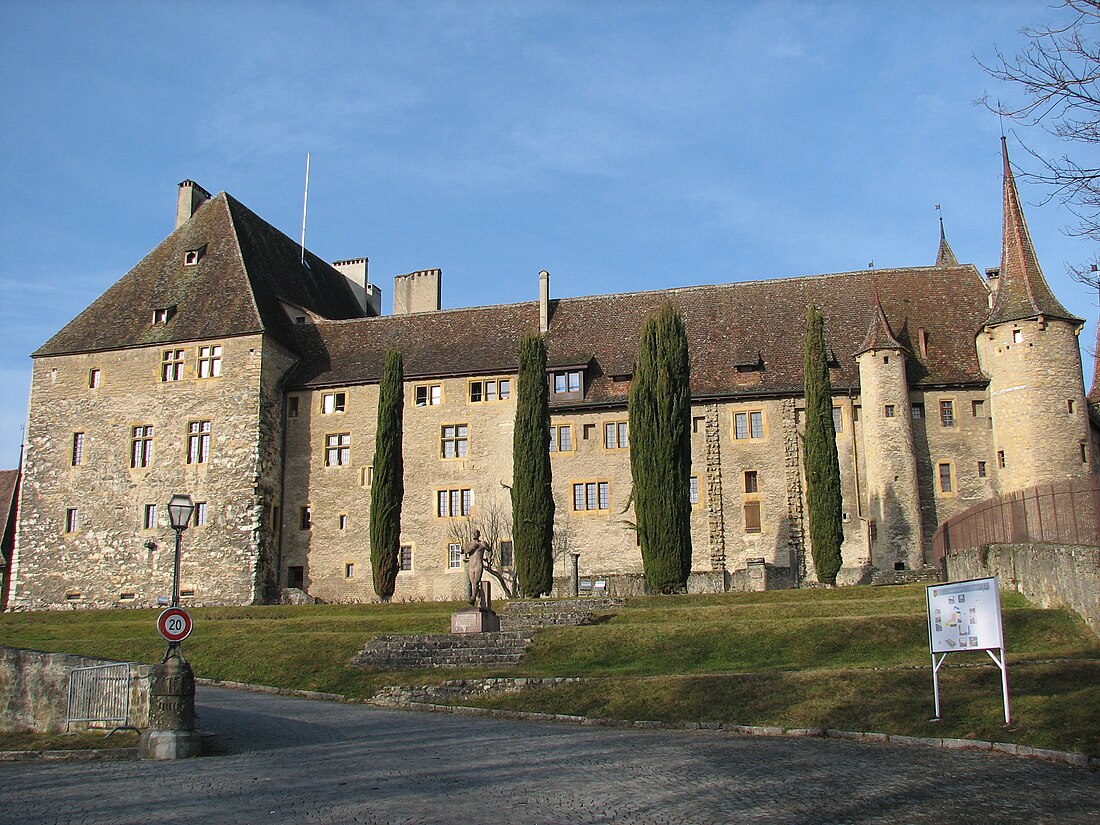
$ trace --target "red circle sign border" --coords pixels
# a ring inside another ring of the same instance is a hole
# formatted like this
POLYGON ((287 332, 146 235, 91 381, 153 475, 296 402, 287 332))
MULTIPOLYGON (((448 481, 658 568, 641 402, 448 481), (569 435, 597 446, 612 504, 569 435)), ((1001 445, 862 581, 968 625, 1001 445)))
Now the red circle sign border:
POLYGON ((171 607, 161 612, 158 617, 157 622, 157 629, 161 636, 171 643, 177 643, 181 642, 189 636, 193 628, 193 622, 186 610, 178 607, 171 607), (172 634, 166 628, 166 624, 169 618, 174 616, 182 616, 184 621, 185 627, 184 632, 180 634, 172 634))

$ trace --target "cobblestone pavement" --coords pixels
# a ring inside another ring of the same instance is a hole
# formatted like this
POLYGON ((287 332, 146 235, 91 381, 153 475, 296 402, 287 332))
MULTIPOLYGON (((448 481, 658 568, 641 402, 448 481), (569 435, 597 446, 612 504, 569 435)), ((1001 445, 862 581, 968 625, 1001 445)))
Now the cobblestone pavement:
POLYGON ((1100 823, 1100 775, 1075 768, 995 754, 818 739, 744 738, 715 733, 601 728, 399 711, 199 687, 199 727, 219 734, 223 755, 170 762, 0 763, 0 823, 348 823, 849 823, 1100 823))

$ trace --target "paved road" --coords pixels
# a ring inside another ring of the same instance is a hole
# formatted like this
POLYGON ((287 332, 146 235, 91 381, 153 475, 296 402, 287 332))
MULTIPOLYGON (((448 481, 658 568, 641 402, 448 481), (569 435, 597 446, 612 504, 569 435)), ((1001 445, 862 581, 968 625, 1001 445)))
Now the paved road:
POLYGON ((1100 823, 1100 776, 1078 769, 999 755, 816 739, 740 738, 716 733, 609 729, 396 711, 199 687, 200 728, 218 733, 225 752, 220 756, 171 762, 0 763, 0 823, 351 823, 525 823, 881 823, 1100 823))

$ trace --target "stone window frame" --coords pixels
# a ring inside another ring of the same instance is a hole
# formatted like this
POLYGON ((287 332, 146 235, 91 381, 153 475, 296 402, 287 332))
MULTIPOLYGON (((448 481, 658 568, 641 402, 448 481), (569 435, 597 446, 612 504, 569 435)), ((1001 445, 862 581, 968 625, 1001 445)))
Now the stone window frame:
POLYGON ((299 418, 301 406, 300 401, 301 396, 297 395, 289 395, 286 400, 287 418, 299 418))
POLYGON ((434 499, 434 511, 436 519, 449 519, 467 517, 471 516, 475 511, 475 498, 472 488, 462 487, 458 488, 439 488, 435 490, 434 499))
POLYGON ((611 511, 611 483, 609 478, 581 478, 570 480, 571 487, 570 510, 573 515, 609 515, 611 511), (584 507, 577 507, 579 501, 583 501, 584 507), (596 506, 589 506, 594 499, 596 506), (583 497, 578 499, 578 492, 583 497))
POLYGON ((977 461, 977 476, 980 478, 987 478, 988 476, 987 461, 977 461))
POLYGON ((948 459, 935 461, 935 471, 934 480, 936 493, 937 497, 944 498, 950 498, 955 497, 958 493, 958 485, 956 476, 955 461, 948 459), (945 479, 949 488, 945 490, 944 485, 945 479), (944 473, 945 467, 947 471, 946 479, 944 473))
POLYGON ((731 433, 734 441, 759 441, 767 439, 768 433, 767 414, 762 406, 735 410, 731 414, 732 429, 731 433), (758 416, 759 432, 754 425, 754 416, 758 416), (739 418, 744 420, 744 428, 743 432, 739 427, 739 418))
POLYGON ((405 572, 413 572, 415 555, 414 548, 414 544, 399 544, 398 553, 398 573, 405 572))
POLYGON ((751 498, 743 501, 742 506, 742 524, 744 533, 749 534, 758 534, 762 532, 763 518, 763 502, 758 498, 751 498), (752 523, 750 523, 750 512, 755 513, 752 523))
POLYGON ((834 429, 834 433, 839 434, 844 432, 844 422, 843 407, 838 405, 832 405, 832 418, 834 429))
POLYGON ((629 449, 629 419, 613 419, 601 421, 602 441, 603 449, 607 451, 621 451, 629 449))
POLYGON ((883 418, 896 418, 896 404, 885 404, 883 408, 883 418))
POLYGON ((575 452, 575 442, 573 438, 572 427, 572 423, 551 423, 550 428, 550 439, 549 450, 551 454, 570 453, 575 452), (562 447, 562 440, 561 436, 563 431, 569 434, 565 440, 568 442, 568 447, 562 447))
POLYGON ((338 513, 338 530, 342 531, 346 531, 348 527, 348 517, 347 513, 338 513))
POLYGON ((997 451, 997 464, 999 469, 1003 469, 1007 467, 1007 462, 1005 452, 1003 449, 997 451))
POLYGON ((742 481, 743 495, 758 495, 760 491, 759 472, 757 469, 744 469, 742 472, 742 481))
POLYGON ((196 349, 196 378, 201 379, 217 378, 221 376, 222 370, 223 344, 218 343, 199 345, 196 349))
POLYGON ((988 417, 986 413, 986 401, 983 397, 982 399, 971 399, 971 407, 972 417, 977 418, 984 418, 988 417))
POLYGON ((102 373, 102 369, 93 367, 89 369, 88 376, 88 389, 97 389, 101 386, 102 373))
POLYGON ((161 383, 170 383, 184 380, 185 374, 185 359, 186 349, 172 349, 162 350, 160 377, 161 383))
POLYGON ((926 418, 926 409, 924 401, 920 402, 911 402, 910 407, 911 419, 916 420, 922 420, 926 418))
POLYGON ((941 398, 938 401, 939 418, 941 427, 945 429, 957 429, 959 425, 959 420, 956 411, 955 397, 941 398))
POLYGON ((152 466, 153 450, 154 424, 136 424, 131 426, 130 451, 130 469, 146 469, 152 466))
POLYGON ((347 390, 340 390, 338 391, 325 392, 321 393, 320 412, 323 415, 333 415, 346 413, 347 409, 347 390))
POLYGON ((444 403, 443 383, 424 383, 413 386, 413 406, 420 408, 424 408, 434 406, 442 406, 444 403))
POLYGON ((460 460, 469 457, 470 426, 468 422, 457 422, 440 425, 439 450, 439 460, 460 460), (448 455, 448 448, 453 449, 453 454, 448 455))
POLYGON ((467 389, 467 402, 471 404, 492 403, 511 400, 512 396, 512 378, 505 376, 469 379, 467 389), (488 393, 491 385, 492 389, 492 396, 488 393))
POLYGON ((367 488, 372 488, 374 477, 374 465, 366 465, 360 468, 359 479, 359 486, 367 488))
POLYGON ((585 368, 574 368, 554 369, 548 371, 548 377, 551 400, 583 399, 585 392, 585 368))
POLYGON ((342 564, 344 580, 352 580, 356 579, 356 560, 344 560, 342 564))
POLYGON ((324 458, 324 466, 330 468, 350 466, 351 462, 350 456, 351 440, 350 432, 325 433, 324 458))
POLYGON ((701 509, 703 503, 702 488, 698 474, 692 474, 689 478, 689 502, 693 510, 701 509))
POLYGON ((448 542, 448 571, 462 570, 462 544, 455 542, 448 542))
POLYGON ((188 423, 188 429, 186 463, 190 465, 204 464, 208 462, 211 450, 212 424, 211 420, 195 420, 188 423))
POLYGON ((73 508, 66 508, 63 524, 63 533, 68 534, 73 534, 79 531, 80 525, 79 508, 71 507, 73 508))
POLYGON ((299 530, 312 530, 312 513, 311 504, 308 503, 300 506, 298 524, 299 530))
POLYGON ((177 305, 170 305, 168 306, 154 308, 152 315, 151 326, 163 326, 170 322, 176 313, 177 305))
POLYGON ((84 464, 84 460, 86 441, 86 433, 81 431, 77 431, 73 433, 70 458, 71 462, 71 466, 76 467, 84 464))
POLYGON ((195 528, 202 528, 208 526, 208 503, 205 501, 195 501, 192 517, 192 526, 195 528))
POLYGON ((142 506, 141 523, 141 529, 144 531, 152 531, 157 529, 158 508, 156 503, 147 503, 142 506))
POLYGON ((502 568, 514 568, 514 543, 512 537, 499 539, 497 548, 498 552, 497 557, 498 565, 502 568), (507 561, 506 559, 504 545, 508 545, 507 561))

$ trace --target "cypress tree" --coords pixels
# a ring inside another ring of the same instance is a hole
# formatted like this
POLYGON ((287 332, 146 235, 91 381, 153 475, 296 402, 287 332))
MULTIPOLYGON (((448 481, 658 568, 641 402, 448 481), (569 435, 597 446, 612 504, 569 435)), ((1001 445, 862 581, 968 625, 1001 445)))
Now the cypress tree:
POLYGON ((689 493, 690 467, 690 370, 687 339, 683 321, 673 305, 667 304, 647 319, 642 330, 636 369, 628 400, 630 452, 636 522, 647 583, 652 592, 670 593, 685 589, 691 567, 690 506, 689 493))
POLYGON ((522 596, 535 597, 550 593, 553 583, 553 524, 555 508, 551 483, 551 468, 548 448, 550 435, 549 394, 546 372, 546 351, 543 336, 532 332, 521 339, 518 356, 517 402, 513 443, 513 484, 511 492, 513 516, 513 548, 518 590, 522 596))
POLYGON ((404 491, 402 446, 403 428, 403 361, 401 352, 392 350, 387 353, 379 390, 373 478, 371 489, 370 530, 371 559, 374 589, 383 602, 389 602, 395 590, 395 582, 399 567, 399 548, 401 512, 404 491))
POLYGON ((819 582, 835 586, 836 576, 841 566, 841 547, 843 540, 841 484, 832 409, 831 385, 824 333, 824 317, 812 302, 808 308, 804 350, 804 366, 806 421, 804 440, 808 511, 813 561, 819 582))

